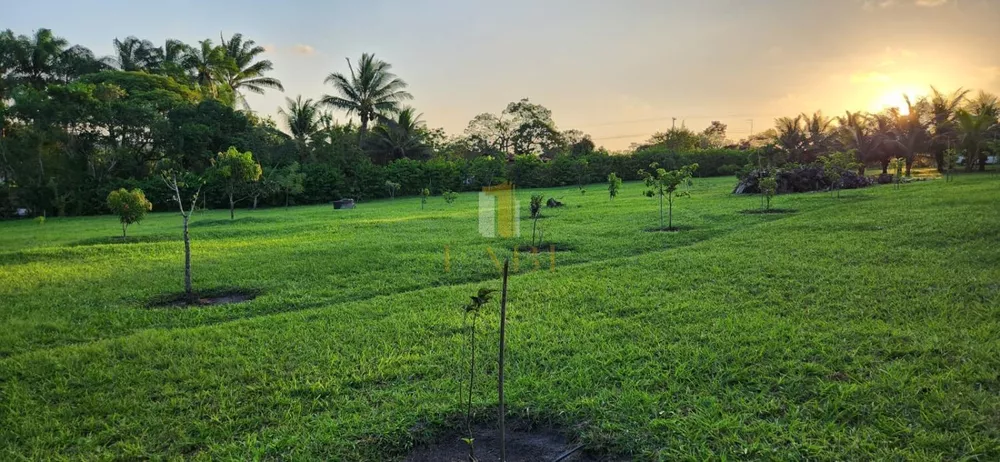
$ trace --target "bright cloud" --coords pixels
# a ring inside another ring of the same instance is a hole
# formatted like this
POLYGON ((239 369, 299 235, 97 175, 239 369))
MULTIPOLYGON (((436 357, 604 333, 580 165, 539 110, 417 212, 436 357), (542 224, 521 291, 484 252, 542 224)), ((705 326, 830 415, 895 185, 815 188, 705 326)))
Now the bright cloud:
POLYGON ((850 76, 850 81, 853 83, 887 83, 892 81, 892 78, 888 75, 877 72, 869 72, 855 73, 850 76))
POLYGON ((311 55, 315 53, 315 49, 311 46, 302 44, 296 44, 293 48, 296 53, 304 55, 311 55))

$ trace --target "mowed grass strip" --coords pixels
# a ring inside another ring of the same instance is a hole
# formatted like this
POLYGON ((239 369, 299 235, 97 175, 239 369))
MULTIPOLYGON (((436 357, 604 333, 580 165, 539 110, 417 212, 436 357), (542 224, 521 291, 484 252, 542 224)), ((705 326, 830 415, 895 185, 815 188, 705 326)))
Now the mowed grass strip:
MULTIPOLYGON (((649 460, 721 458, 756 459, 999 459, 1000 453, 1000 221, 996 179, 969 175, 949 184, 934 182, 857 192, 839 201, 817 194, 787 198, 801 212, 777 219, 739 215, 746 198, 728 198, 734 227, 698 242, 630 257, 622 243, 593 261, 516 275, 511 280, 507 395, 511 414, 576 430, 588 447, 649 460)), ((458 398, 464 367, 461 303, 481 285, 498 286, 493 278, 487 282, 449 285, 186 329, 151 329, 85 344, 27 351, 0 360, 0 453, 11 458, 325 458, 335 460, 386 460, 402 455, 411 446, 455 426, 463 408, 458 398)), ((495 365, 482 364, 477 413, 484 421, 492 418, 495 365)), ((496 355, 489 327, 480 337, 483 358, 496 355)), ((664 240, 675 234, 646 233, 664 240)))

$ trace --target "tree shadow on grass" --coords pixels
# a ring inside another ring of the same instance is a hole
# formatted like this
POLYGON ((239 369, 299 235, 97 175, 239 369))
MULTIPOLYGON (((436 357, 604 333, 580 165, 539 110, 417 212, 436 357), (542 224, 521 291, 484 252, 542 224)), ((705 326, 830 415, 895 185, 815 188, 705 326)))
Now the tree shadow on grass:
POLYGON ((103 236, 78 240, 66 245, 70 247, 75 247, 97 245, 122 245, 129 244, 150 243, 181 240, 181 236, 178 234, 162 234, 146 235, 128 236, 124 239, 120 236, 103 236))
POLYGON ((189 226, 193 228, 200 227, 210 227, 219 226, 238 225, 260 223, 268 223, 280 221, 276 218, 254 217, 240 217, 242 218, 229 219, 192 220, 189 226))
POLYGON ((202 290, 196 292, 190 296, 183 292, 166 294, 152 297, 145 307, 152 309, 173 308, 191 308, 240 303, 251 301, 261 295, 264 291, 254 288, 221 287, 202 290))

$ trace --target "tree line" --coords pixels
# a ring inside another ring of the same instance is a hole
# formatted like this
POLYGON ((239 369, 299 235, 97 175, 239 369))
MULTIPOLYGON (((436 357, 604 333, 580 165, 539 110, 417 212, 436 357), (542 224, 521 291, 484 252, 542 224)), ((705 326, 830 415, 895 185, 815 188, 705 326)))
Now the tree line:
POLYGON ((809 163, 831 152, 851 149, 862 163, 888 165, 888 157, 907 157, 907 169, 923 153, 942 164, 945 149, 961 149, 970 165, 985 165, 986 154, 995 150, 997 103, 992 95, 961 90, 949 95, 937 93, 912 103, 905 115, 899 111, 876 114, 849 113, 836 120, 817 114, 779 119, 776 128, 737 142, 726 139, 726 126, 716 121, 699 133, 683 127, 659 133, 624 153, 609 153, 580 130, 559 130, 549 109, 523 98, 495 112, 476 115, 460 135, 448 136, 441 128, 429 128, 415 109, 404 104, 413 97, 389 64, 368 53, 325 78, 331 93, 314 98, 288 97, 276 120, 258 116, 246 103, 245 94, 285 90, 279 80, 269 76, 274 65, 263 57, 265 48, 239 34, 187 44, 170 38, 161 45, 135 37, 113 40, 114 56, 101 57, 42 28, 27 36, 0 31, 0 216, 9 216, 22 207, 34 215, 106 213, 108 193, 123 188, 144 190, 155 210, 171 210, 176 192, 162 182, 163 171, 182 172, 200 177, 201 207, 220 207, 322 203, 346 197, 362 200, 405 194, 471 190, 509 180, 523 187, 569 185, 604 181, 611 172, 626 180, 640 180, 639 170, 654 162, 667 167, 699 163, 698 176, 734 174, 764 148, 790 162, 809 163), (219 172, 233 152, 255 164, 261 173, 236 190, 219 172), (336 122, 335 113, 350 116, 346 124, 336 122))

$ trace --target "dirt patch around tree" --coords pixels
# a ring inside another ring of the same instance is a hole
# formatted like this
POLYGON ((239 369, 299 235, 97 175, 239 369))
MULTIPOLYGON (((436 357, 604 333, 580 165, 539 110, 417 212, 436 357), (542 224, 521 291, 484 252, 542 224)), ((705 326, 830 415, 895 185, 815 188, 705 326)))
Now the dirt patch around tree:
POLYGON ((543 243, 534 247, 529 244, 520 245, 515 248, 518 253, 525 254, 529 254, 536 252, 539 254, 546 254, 554 251, 555 253, 571 251, 575 249, 575 247, 568 244, 552 243, 543 243))
MULTIPOLYGON (((588 462, 622 460, 604 457, 598 457, 588 453, 582 445, 571 440, 555 429, 532 427, 522 422, 508 423, 506 438, 507 462, 588 462)), ((407 462, 469 462, 469 445, 463 440, 467 434, 452 433, 435 443, 414 448, 403 460, 407 462)), ((495 426, 480 426, 474 428, 474 443, 476 460, 480 462, 500 461, 500 443, 499 432, 495 426)))
POLYGON ((202 307, 241 303, 250 301, 258 297, 262 292, 256 289, 236 288, 228 288, 226 289, 213 289, 197 292, 192 297, 184 293, 178 293, 170 294, 154 297, 146 306, 150 308, 179 308, 202 307))

